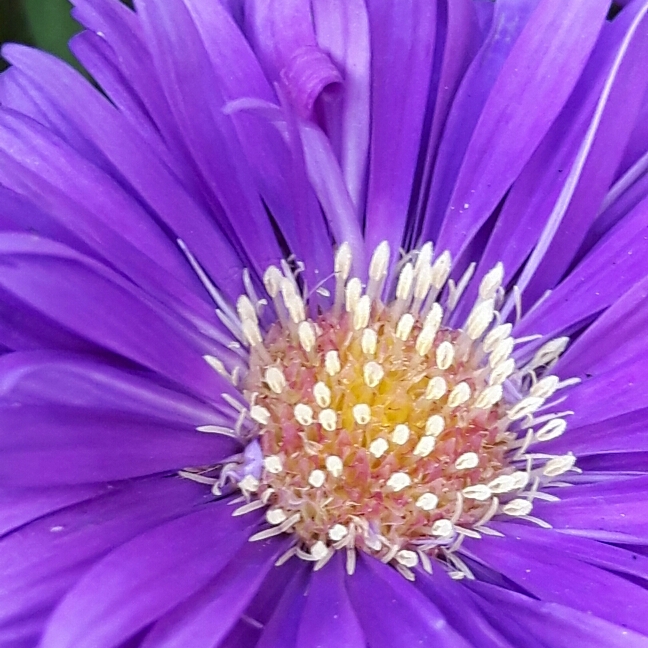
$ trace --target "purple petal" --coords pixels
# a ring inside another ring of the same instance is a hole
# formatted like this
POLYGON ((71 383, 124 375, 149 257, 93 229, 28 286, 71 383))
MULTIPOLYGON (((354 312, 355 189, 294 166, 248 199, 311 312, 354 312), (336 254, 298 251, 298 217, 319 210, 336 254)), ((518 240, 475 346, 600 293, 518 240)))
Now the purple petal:
POLYGON ((236 553, 245 542, 251 526, 257 521, 257 516, 231 517, 231 508, 220 502, 147 531, 113 551, 91 568, 58 605, 47 625, 41 644, 43 648, 70 648, 83 645, 107 648, 116 645, 161 616, 207 583, 236 553))
POLYGON ((338 551, 323 569, 311 575, 305 607, 301 619, 296 647, 301 648, 365 648, 366 642, 363 633, 352 607, 344 585, 346 577, 344 563, 341 553, 338 551))

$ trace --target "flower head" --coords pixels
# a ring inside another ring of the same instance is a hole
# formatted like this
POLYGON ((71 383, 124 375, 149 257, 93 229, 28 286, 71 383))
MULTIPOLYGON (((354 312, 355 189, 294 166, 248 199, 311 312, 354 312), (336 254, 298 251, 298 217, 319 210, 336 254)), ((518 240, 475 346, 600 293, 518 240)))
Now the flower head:
POLYGON ((647 103, 648 1, 632 0, 608 15, 608 1, 510 0, 206 2, 199 0, 136 0, 134 11, 114 0, 75 0, 75 16, 86 28, 70 45, 97 85, 46 54, 12 45, 2 52, 12 65, 0 82, 0 530, 0 645, 50 648, 404 646, 642 646, 647 642, 646 475, 646 325, 648 166, 647 103))

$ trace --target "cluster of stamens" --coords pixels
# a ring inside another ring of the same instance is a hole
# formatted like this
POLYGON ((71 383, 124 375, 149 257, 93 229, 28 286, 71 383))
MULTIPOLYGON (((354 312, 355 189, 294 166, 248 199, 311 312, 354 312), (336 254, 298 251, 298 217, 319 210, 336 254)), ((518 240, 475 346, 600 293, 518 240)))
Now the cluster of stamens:
POLYGON ((353 572, 356 548, 392 564, 407 578, 413 577, 411 569, 418 564, 431 570, 430 556, 440 557, 450 564, 453 577, 470 577, 470 572, 456 552, 464 537, 496 532, 487 525, 496 514, 544 523, 531 515, 534 498, 554 498, 539 488, 574 467, 574 455, 554 456, 530 451, 537 443, 553 439, 565 432, 565 413, 549 413, 553 393, 565 384, 546 370, 566 346, 566 338, 549 341, 524 367, 516 366, 511 324, 499 322, 498 310, 503 300, 503 268, 499 263, 481 280, 476 301, 461 328, 453 329, 446 324, 471 276, 472 267, 457 284, 448 280, 452 263, 447 251, 434 258, 430 243, 402 263, 393 299, 382 301, 389 267, 389 247, 383 242, 372 256, 367 285, 351 275, 352 257, 348 245, 341 246, 336 255, 334 297, 329 311, 310 313, 292 272, 271 267, 263 278, 278 320, 262 333, 258 301, 243 295, 236 304, 243 338, 250 348, 249 370, 241 388, 249 405, 244 411, 252 424, 252 443, 259 443, 263 461, 256 473, 248 470, 236 481, 247 502, 235 511, 238 515, 266 506, 267 527, 253 536, 253 541, 291 532, 296 542, 283 559, 295 554, 322 567, 337 550, 347 550, 347 571, 353 572))

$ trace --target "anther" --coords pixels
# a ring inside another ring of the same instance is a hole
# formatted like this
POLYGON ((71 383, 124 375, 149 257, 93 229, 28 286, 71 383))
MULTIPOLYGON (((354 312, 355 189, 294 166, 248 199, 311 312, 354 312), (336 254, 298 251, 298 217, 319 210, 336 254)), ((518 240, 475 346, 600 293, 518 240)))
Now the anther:
POLYGON ((447 403, 449 408, 455 408, 467 402, 471 396, 471 390, 469 386, 466 382, 459 382, 449 394, 447 403))
POLYGON ((318 406, 322 408, 326 408, 330 405, 331 401, 331 391, 328 386, 324 383, 320 381, 316 383, 313 387, 313 394, 316 402, 318 406))
POLYGON ((416 502, 416 506, 421 509, 427 511, 434 510, 438 505, 438 497, 432 493, 425 493, 418 498, 416 502))
POLYGON ((324 409, 319 413, 318 418, 319 422, 325 430, 330 432, 335 430, 337 426, 337 414, 334 410, 330 409, 324 409))
POLYGON ((445 538, 452 536, 454 530, 454 526, 450 520, 446 519, 440 519, 435 521, 431 529, 431 535, 438 537, 445 538))
POLYGON ((524 499, 518 498, 510 501, 502 506, 502 512, 508 515, 516 517, 526 516, 532 511, 533 505, 531 501, 524 499))
POLYGON ((560 380, 558 376, 552 375, 543 378, 530 388, 530 395, 546 399, 552 396, 558 387, 560 380))
POLYGON ((476 468, 479 464, 479 456, 474 452, 466 452, 458 457, 455 462, 455 468, 459 470, 467 470, 476 468))
POLYGON ((270 414, 269 410, 262 406, 258 405, 253 405, 250 409, 250 418, 259 424, 264 426, 268 424, 270 420, 270 414))
POLYGON ((560 475, 572 469, 576 460, 576 458, 573 454, 569 453, 568 454, 550 459, 545 465, 542 472, 544 476, 553 477, 560 475))
POLYGON ((414 567, 418 564, 419 560, 416 552, 409 550, 401 550, 396 554, 395 558, 398 563, 405 566, 409 568, 414 567))
POLYGON ((352 313, 356 308, 362 293, 362 285, 359 278, 353 278, 346 284, 345 301, 345 307, 347 312, 352 313))
POLYGON ((482 344, 483 350, 487 353, 493 351, 497 344, 501 341, 509 337, 512 330, 512 323, 505 323, 495 327, 486 335, 482 344))
POLYGON ((407 263, 400 272, 396 290, 396 295, 397 299, 404 301, 408 300, 412 291, 414 275, 413 265, 411 263, 407 263))
POLYGON ((325 473, 321 470, 315 468, 310 474, 308 478, 308 483, 312 486, 316 488, 320 487, 324 484, 325 480, 325 473))
POLYGON ((367 327, 367 326, 371 312, 371 299, 368 295, 364 295, 359 300, 353 312, 353 326, 354 330, 358 331, 367 327))
POLYGON ((445 427, 445 420, 440 414, 436 414, 429 417, 426 422, 425 429, 425 436, 431 436, 436 438, 440 436, 443 431, 445 427))
POLYGON ((315 347, 316 339, 315 327, 309 321, 303 321, 299 323, 297 330, 300 344, 304 350, 308 353, 315 347))
POLYGON ((243 493, 250 492, 256 492, 260 484, 258 479, 252 475, 248 474, 243 477, 238 483, 239 487, 243 493))
POLYGON ((331 350, 326 353, 325 358, 325 369, 327 373, 331 376, 333 376, 340 372, 341 366, 339 355, 336 350, 331 350))
POLYGON ((370 361, 364 365, 363 371, 364 381, 371 389, 377 387, 384 376, 384 369, 378 362, 370 361))
POLYGON ((342 281, 346 281, 351 271, 352 259, 352 253, 351 248, 348 242, 345 242, 340 245, 335 255, 334 264, 334 272, 340 277, 342 281))
POLYGON ((569 337, 561 337, 549 341, 538 350, 526 368, 529 372, 541 366, 548 365, 559 357, 566 348, 569 342, 569 337))
POLYGON ((250 347, 255 347, 258 345, 262 344, 263 340, 259 327, 253 320, 247 319, 242 321, 241 328, 245 340, 250 347))
POLYGON ((258 324, 258 318, 256 312, 252 303, 249 298, 245 295, 241 295, 237 300, 236 307, 238 316, 241 322, 244 322, 246 320, 250 320, 258 324))
POLYGON ((483 300, 494 298, 502 284, 504 276, 504 268, 502 263, 498 262, 483 278, 479 287, 479 297, 483 300))
POLYGON ((338 542, 346 537, 349 533, 347 528, 343 525, 338 523, 334 525, 329 529, 328 533, 328 537, 334 542, 338 542))
POLYGON ((329 549, 326 544, 322 540, 317 540, 310 549, 310 553, 314 561, 318 561, 322 559, 329 553, 329 549))
POLYGON ((369 448, 369 453, 376 458, 380 458, 388 450, 389 446, 388 442, 382 438, 377 438, 370 443, 369 448))
POLYGON ((494 299, 489 299, 476 305, 471 312, 466 322, 466 333, 471 340, 476 340, 481 337, 490 325, 494 316, 494 299))
POLYGON ((279 474, 283 469, 283 464, 280 457, 276 455, 269 455, 264 458, 263 463, 264 467, 266 471, 272 474, 279 474))
POLYGON ((410 430, 408 426, 404 424, 398 424, 392 433, 391 438, 394 443, 398 445, 404 445, 408 440, 410 436, 410 430))
POLYGON ((489 385, 501 385, 508 377, 512 375, 515 370, 515 362, 513 358, 509 358, 497 366, 493 368, 489 377, 489 385))
POLYGON ((353 417, 357 424, 362 425, 366 425, 371 419, 371 408, 366 404, 362 403, 354 406, 352 410, 353 414, 353 417))
POLYGON ((273 509, 269 509, 266 513, 266 519, 270 524, 275 525, 279 525, 287 519, 287 515, 282 509, 277 508, 273 509))
POLYGON ((387 487, 391 489, 395 492, 398 492, 411 485, 411 479, 409 475, 405 473, 401 472, 396 472, 391 475, 387 481, 387 487))
POLYGON ((340 457, 335 455, 331 455, 326 458, 325 463, 326 468, 331 475, 336 478, 340 477, 343 471, 343 463, 340 457))
POLYGON ((374 329, 365 328, 362 333, 361 340, 361 346, 362 350, 365 355, 372 356, 376 353, 378 337, 376 331, 372 330, 374 329))
POLYGON ((507 360, 512 352, 515 342, 513 338, 509 337, 498 342, 489 357, 489 365, 494 368, 506 360, 507 360))
POLYGON ((438 400, 446 394, 447 390, 447 384, 444 378, 440 376, 437 376, 430 379, 426 388, 425 397, 428 400, 438 400))
POLYGON ((313 422, 313 411, 311 407, 306 404, 302 403, 298 403, 294 408, 294 415, 297 422, 304 426, 310 426, 313 422))
POLYGON ((418 442, 413 452, 414 455, 422 458, 426 457, 434 450, 436 443, 436 438, 433 436, 423 436, 418 442))
POLYGON ((436 363, 438 368, 442 370, 447 370, 453 363, 455 354, 454 347, 450 341, 444 341, 437 347, 436 354, 436 363))
POLYGON ((433 252, 433 246, 432 242, 428 241, 421 247, 418 253, 414 266, 414 273, 417 277, 424 268, 430 266, 432 260, 433 252))
POLYGON ((474 407, 478 409, 488 409, 500 401, 503 395, 503 389, 501 385, 491 385, 483 390, 475 400, 474 407))
POLYGON ((416 276, 414 288, 414 295, 415 299, 419 305, 426 296, 432 284, 432 268, 428 265, 423 265, 418 273, 414 272, 416 276))
POLYGON ((542 442, 557 438, 563 434, 567 426, 567 422, 563 419, 552 419, 536 432, 535 437, 536 441, 542 442))
POLYGON ((451 270, 452 261, 450 253, 446 250, 437 258, 432 267, 432 285, 438 290, 440 290, 446 282, 451 270))
POLYGON ((483 501, 488 500, 491 496, 491 492, 490 488, 486 485, 482 484, 476 484, 465 488, 461 491, 464 497, 469 499, 473 499, 479 501, 483 501))
POLYGON ((396 331, 395 333, 396 337, 402 341, 406 341, 408 339, 413 327, 415 320, 411 313, 406 313, 401 316, 397 324, 396 331))
POLYGON ((274 299, 279 293, 281 289, 281 283, 284 278, 280 270, 274 266, 270 266, 264 274, 263 279, 264 285, 268 294, 274 299))
POLYGON ((370 262, 369 269, 369 275, 370 279, 377 283, 381 282, 387 274, 389 263, 390 250, 388 241, 382 241, 375 249, 370 262))
POLYGON ((269 367, 265 373, 265 380, 272 391, 276 394, 281 394, 286 385, 286 380, 282 371, 276 367, 269 367))
POLYGON ((520 401, 510 409, 507 413, 509 420, 513 421, 521 419, 537 410, 544 403, 544 399, 532 396, 528 396, 520 401))

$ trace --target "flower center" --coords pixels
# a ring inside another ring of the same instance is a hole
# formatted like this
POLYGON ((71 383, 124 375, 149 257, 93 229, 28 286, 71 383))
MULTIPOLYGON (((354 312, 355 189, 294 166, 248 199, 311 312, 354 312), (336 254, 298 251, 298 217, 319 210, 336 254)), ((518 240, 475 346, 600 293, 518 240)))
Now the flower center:
MULTIPOLYGON (((497 310, 504 299, 501 263, 482 279, 474 305, 460 327, 449 326, 462 290, 468 285, 472 269, 456 284, 449 282, 450 255, 444 252, 433 262, 431 245, 426 245, 401 266, 393 299, 382 301, 390 254, 386 244, 380 245, 372 257, 367 285, 350 276, 351 256, 348 246, 342 246, 336 255, 335 297, 328 309, 307 308, 293 275, 271 267, 264 277, 278 319, 262 334, 256 306, 247 295, 236 303, 242 332, 250 348, 249 370, 241 386, 254 427, 250 435, 262 455, 260 468, 239 473, 238 486, 249 500, 236 514, 267 505, 266 520, 270 526, 251 539, 261 539, 289 531, 297 541, 290 553, 323 565, 336 550, 347 548, 347 568, 352 572, 356 548, 393 564, 408 578, 419 561, 428 569, 431 555, 447 559, 466 537, 492 532, 486 525, 496 515, 520 517, 543 524, 530 515, 540 486, 573 467, 575 457, 528 453, 529 446, 560 436, 567 425, 558 413, 538 413, 562 384, 546 370, 567 344, 565 338, 547 342, 523 368, 516 365, 511 324, 500 324, 497 310)), ((455 556, 456 575, 466 574, 455 556)))

